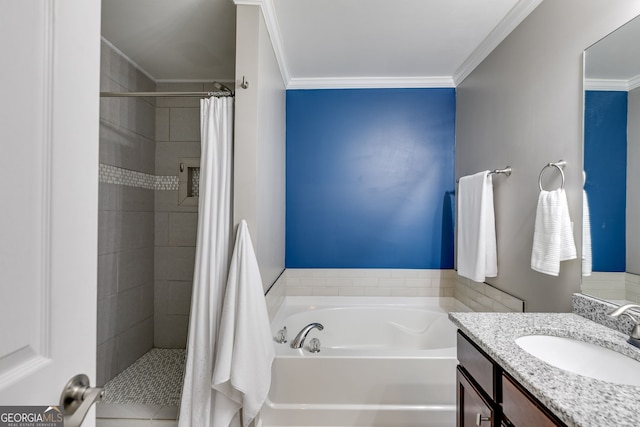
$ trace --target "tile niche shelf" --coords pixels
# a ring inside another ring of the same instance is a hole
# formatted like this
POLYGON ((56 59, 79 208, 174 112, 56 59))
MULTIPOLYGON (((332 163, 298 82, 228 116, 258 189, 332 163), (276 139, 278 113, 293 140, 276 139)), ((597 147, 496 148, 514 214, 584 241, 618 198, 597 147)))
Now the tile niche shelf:
POLYGON ((179 195, 178 204, 182 206, 198 206, 200 169, 200 158, 182 158, 179 167, 179 184, 178 191, 179 195))

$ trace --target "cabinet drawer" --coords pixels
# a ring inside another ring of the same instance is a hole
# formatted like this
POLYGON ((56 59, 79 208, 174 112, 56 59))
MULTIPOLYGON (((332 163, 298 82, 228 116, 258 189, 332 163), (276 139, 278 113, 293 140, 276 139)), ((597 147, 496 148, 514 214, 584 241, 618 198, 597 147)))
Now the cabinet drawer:
POLYGON ((497 400, 495 384, 494 383, 494 364, 491 359, 472 343, 469 340, 465 335, 458 331, 457 340, 457 357, 459 362, 481 387, 493 400, 497 400))
POLYGON ((557 420, 532 397, 530 397, 526 391, 509 377, 503 374, 502 377, 502 406, 504 416, 514 425, 518 427, 546 427, 563 426, 566 425, 557 420))

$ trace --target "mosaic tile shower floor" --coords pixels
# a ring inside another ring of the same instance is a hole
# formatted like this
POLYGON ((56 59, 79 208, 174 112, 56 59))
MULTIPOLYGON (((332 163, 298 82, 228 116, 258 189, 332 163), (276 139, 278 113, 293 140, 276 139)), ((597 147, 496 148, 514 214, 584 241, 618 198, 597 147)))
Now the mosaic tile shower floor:
POLYGON ((104 403, 112 404, 170 405, 175 406, 179 405, 181 392, 186 351, 182 349, 164 349, 154 348, 145 354, 130 366, 110 381, 104 386, 105 394, 104 403))

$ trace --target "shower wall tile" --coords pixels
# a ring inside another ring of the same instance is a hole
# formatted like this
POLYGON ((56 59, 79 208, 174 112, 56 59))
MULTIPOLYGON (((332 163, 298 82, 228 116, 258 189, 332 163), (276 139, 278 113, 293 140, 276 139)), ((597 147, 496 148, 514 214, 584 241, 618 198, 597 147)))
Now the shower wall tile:
POLYGON ((165 212, 155 212, 155 246, 167 246, 169 239, 169 213, 165 212))
POLYGON ((117 375, 116 360, 116 344, 115 339, 111 339, 97 346, 97 362, 96 385, 100 387, 117 375))
POLYGON ((140 138, 141 150, 141 159, 140 170, 145 173, 155 175, 155 155, 156 145, 154 140, 146 138, 140 138))
POLYGON ((168 293, 169 303, 167 307, 167 314, 172 315, 183 315, 188 316, 190 312, 190 308, 192 291, 192 281, 172 281, 168 283, 168 293))
POLYGON ((156 157, 156 173, 159 175, 179 175, 180 158, 199 158, 201 154, 201 143, 198 141, 187 141, 185 142, 171 141, 159 142, 156 144, 157 148, 156 157))
POLYGON ((120 209, 121 190, 121 186, 102 182, 99 182, 99 205, 98 207, 99 211, 116 211, 120 209))
POLYGON ((134 325, 116 337, 116 365, 118 373, 123 370, 153 347, 154 343, 153 333, 154 323, 153 318, 149 318, 134 325))
POLYGON ((143 286, 149 282, 153 282, 154 272, 154 247, 143 247, 120 252, 117 275, 119 293, 133 288, 137 288, 143 286))
MULTIPOLYGON (((154 283, 154 318, 157 324, 160 318, 164 317, 168 314, 169 296, 169 281, 164 281, 156 279, 154 283)), ((156 325, 154 334, 159 332, 156 325)))
MULTIPOLYGON (((195 260, 195 246, 197 230, 197 206, 179 205, 178 191, 155 191, 155 307, 154 311, 155 329, 155 345, 159 347, 184 348, 186 345, 193 272, 195 260)), ((161 97, 156 99, 156 117, 155 122, 156 144, 155 170, 157 175, 166 176, 178 176, 179 166, 182 158, 199 158, 201 150, 200 137, 200 98, 161 97)), ((190 91, 203 91, 206 83, 157 83, 156 90, 161 92, 190 91)))
POLYGON ((180 213, 174 212, 169 214, 169 246, 186 246, 195 247, 196 244, 198 213, 180 213))
POLYGON ((155 204, 156 212, 197 212, 198 208, 197 206, 185 205, 179 205, 179 195, 177 190, 173 190, 169 191, 156 191, 155 198, 155 204))
POLYGON ((192 281, 157 281, 155 291, 155 303, 154 308, 155 312, 155 316, 159 318, 168 315, 179 315, 188 316, 190 312, 191 297, 192 291, 192 281))
POLYGON ((141 302, 141 287, 136 287, 118 293, 117 298, 116 321, 116 334, 121 334, 132 327, 140 321, 140 313, 139 309, 141 302))
POLYGON ((154 294, 155 290, 154 281, 150 280, 143 285, 140 289, 141 293, 141 302, 139 308, 140 316, 138 317, 142 320, 151 318, 152 319, 154 315, 154 294))
POLYGON ((117 211, 98 211, 98 254, 100 255, 112 253, 119 251, 121 244, 120 245, 121 240, 120 225, 121 217, 117 211))
POLYGON ((156 332, 155 339, 155 346, 161 348, 186 348, 188 330, 189 316, 187 315, 166 315, 155 320, 155 328, 156 332))
POLYGON ((122 194, 121 197, 121 211, 134 211, 138 212, 142 211, 147 212, 154 212, 154 191, 149 189, 131 186, 118 185, 122 194))
POLYGON ((155 139, 156 143, 161 142, 169 141, 169 118, 170 108, 156 108, 156 118, 155 139))
MULTIPOLYGON (((102 98, 100 102, 100 141, 99 160, 101 164, 101 180, 99 184, 98 275, 98 384, 102 385, 116 375, 132 361, 138 358, 153 346, 153 302, 155 222, 154 217, 154 190, 129 186, 120 181, 107 183, 103 178, 103 171, 122 175, 126 172, 129 177, 155 173, 155 105, 154 99, 132 98, 102 98)), ((103 42, 101 54, 101 91, 153 91, 156 84, 103 42)))
MULTIPOLYGON (((133 105, 133 113, 131 116, 135 118, 135 123, 131 126, 137 130, 135 131, 153 143, 155 139, 155 102, 150 98, 133 98, 135 101, 133 105)), ((141 88, 135 90, 141 90, 141 88)))
POLYGON ((102 255, 98 255, 98 284, 99 282, 98 291, 98 302, 106 298, 117 294, 117 279, 118 257, 118 253, 110 253, 102 255))
POLYGON ((155 254, 155 276, 157 280, 184 280, 189 281, 193 279, 193 273, 195 261, 195 247, 156 247, 155 254))
POLYGON ((174 141, 178 142, 185 141, 200 141, 200 108, 171 108, 169 121, 170 141, 174 141))
POLYGON ((97 311, 97 315, 99 319, 103 319, 103 321, 98 322, 97 331, 97 341, 98 345, 102 344, 109 340, 113 339, 116 335, 116 331, 117 325, 116 325, 118 302, 118 295, 114 295, 104 299, 98 304, 97 311))

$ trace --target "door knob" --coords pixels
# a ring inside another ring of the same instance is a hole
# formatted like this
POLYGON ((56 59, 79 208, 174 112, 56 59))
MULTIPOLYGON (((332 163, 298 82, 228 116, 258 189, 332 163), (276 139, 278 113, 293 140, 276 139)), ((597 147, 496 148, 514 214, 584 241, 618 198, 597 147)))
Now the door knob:
POLYGON ((482 423, 486 421, 491 421, 491 418, 489 417, 483 417, 481 413, 477 413, 476 416, 476 426, 481 426, 482 423))
POLYGON ((70 379, 62 391, 60 399, 60 405, 63 409, 64 417, 64 423, 65 427, 80 427, 86 416, 92 404, 102 399, 105 391, 101 388, 94 388, 90 387, 89 378, 84 374, 79 374, 70 379))

